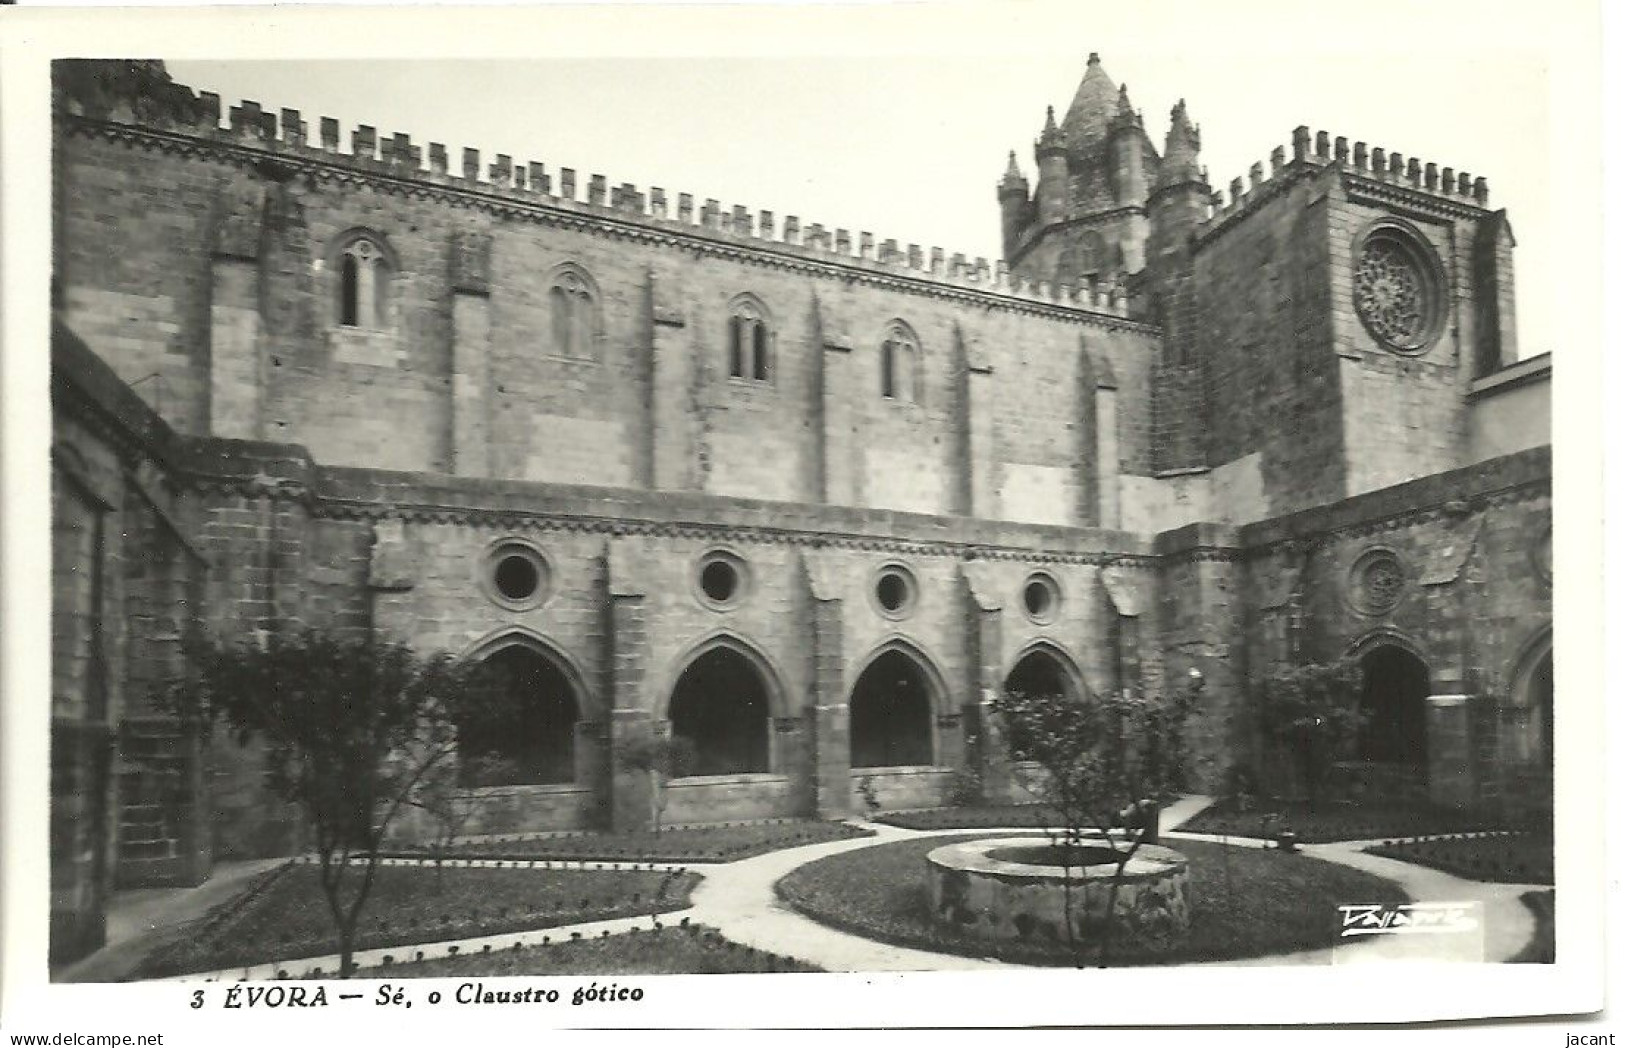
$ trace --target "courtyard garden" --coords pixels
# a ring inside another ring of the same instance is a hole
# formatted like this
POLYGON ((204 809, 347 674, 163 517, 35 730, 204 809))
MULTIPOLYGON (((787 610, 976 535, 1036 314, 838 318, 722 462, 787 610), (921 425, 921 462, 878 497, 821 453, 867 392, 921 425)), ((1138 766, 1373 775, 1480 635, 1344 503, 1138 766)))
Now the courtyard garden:
POLYGON ((777 820, 766 822, 746 822, 700 827, 669 828, 659 832, 551 834, 543 836, 499 836, 458 842, 442 848, 387 851, 383 854, 419 857, 430 854, 448 857, 511 860, 606 861, 702 863, 736 861, 784 848, 873 835, 871 831, 836 822, 807 820, 777 820))
POLYGON ((519 948, 495 949, 459 956, 437 958, 369 970, 371 976, 397 978, 447 978, 533 976, 572 976, 682 974, 724 974, 778 972, 815 972, 823 969, 788 957, 757 950, 728 940, 713 928, 687 924, 596 938, 577 939, 519 948))
POLYGON ((1234 801, 1222 801, 1198 813, 1179 828, 1185 831, 1213 835, 1272 839, 1282 832, 1294 832, 1299 843, 1320 843, 1355 840, 1373 840, 1505 829, 1496 818, 1422 804, 1400 804, 1323 802, 1313 807, 1303 802, 1277 802, 1255 801, 1243 808, 1234 801))
POLYGON ((874 821, 906 829, 923 830, 1045 827, 1056 824, 1057 816, 1053 809, 1038 803, 1013 803, 1009 804, 983 804, 882 813, 875 816, 874 821))
MULTIPOLYGON (((1099 930, 1077 920, 1073 883, 1027 865, 1061 844, 1069 861, 1119 837, 1142 842, 1155 824, 1134 816, 1147 796, 1177 796, 1187 776, 1186 720, 1202 695, 1197 671, 1167 695, 1126 691, 1083 704, 1057 690, 1011 691, 995 702, 1015 756, 1035 770, 1034 803, 972 805, 883 815, 885 843, 868 827, 806 819, 780 819, 639 832, 460 837, 470 815, 453 756, 470 723, 499 725, 506 701, 477 668, 416 656, 403 646, 305 635, 255 650, 201 649, 198 678, 176 693, 178 709, 246 736, 262 735, 269 748, 268 783, 306 818, 313 855, 266 872, 228 901, 157 939, 129 974, 139 979, 267 965, 280 976, 354 974, 358 951, 371 951, 368 971, 404 976, 803 971, 877 958, 862 943, 787 917, 774 898, 825 928, 930 952, 1040 965, 1158 965, 1237 960, 1330 946, 1339 937, 1340 907, 1351 902, 1387 906, 1409 901, 1402 886, 1351 866, 1291 851, 1176 838, 1172 851, 1146 846, 1121 878, 1100 878, 1104 866, 1092 861, 1085 895, 1119 927, 1137 929, 1097 952, 1099 930), (392 820, 407 807, 420 809, 438 826, 431 843, 392 849, 392 820), (1019 839, 957 849, 965 864, 928 866, 926 855, 952 842, 1008 835, 1019 839), (730 942, 724 933, 738 928, 767 951, 730 942), (1062 940, 1083 923, 1084 950, 1062 940), (787 921, 770 937, 754 921, 787 921), (1101 746, 1111 738, 1139 740, 1135 746, 1101 746)), ((1377 851, 1477 880, 1550 881, 1551 839, 1483 834, 1494 827, 1473 816, 1422 806, 1345 805, 1328 800, 1316 805, 1220 803, 1180 827, 1195 833, 1271 838, 1290 831, 1302 842, 1386 840, 1377 851), (1399 843, 1399 838, 1443 835, 1450 839, 1399 843)), ((1344 667, 1297 670, 1281 691, 1292 725, 1323 723, 1314 712, 1347 683, 1344 667)), ((657 796, 676 764, 673 746, 659 744, 627 766, 647 773, 657 796)), ((1549 939, 1551 898, 1525 899, 1549 939)), ((1302 754, 1331 752, 1317 736, 1302 754)))
MULTIPOLYGON (((679 871, 550 869, 438 868, 419 866, 380 866, 369 905, 357 930, 356 949, 370 949, 674 911, 685 908, 699 875, 679 871)), ((204 917, 188 936, 146 957, 137 975, 148 978, 337 953, 338 945, 315 865, 287 864, 260 876, 242 893, 204 917)))
MULTIPOLYGON (((1392 904, 1408 901, 1404 892, 1390 882, 1358 870, 1279 850, 1225 846, 1206 842, 1167 841, 1189 860, 1187 890, 1191 924, 1188 937, 1156 943, 1120 942, 1113 946, 1114 964, 1170 964, 1237 959, 1330 945, 1338 932, 1338 906, 1351 901, 1392 904)), ((780 899, 799 912, 821 922, 861 936, 920 949, 1041 965, 1069 965, 1076 962, 1066 943, 1050 940, 996 942, 955 932, 934 920, 926 882, 926 854, 947 843, 975 839, 975 835, 943 835, 885 844, 816 860, 788 874, 775 886, 780 899)))
POLYGON ((1374 854, 1420 864, 1471 880, 1504 883, 1549 885, 1553 883, 1554 842, 1550 834, 1528 833, 1472 833, 1415 841, 1391 841, 1366 849, 1374 854))

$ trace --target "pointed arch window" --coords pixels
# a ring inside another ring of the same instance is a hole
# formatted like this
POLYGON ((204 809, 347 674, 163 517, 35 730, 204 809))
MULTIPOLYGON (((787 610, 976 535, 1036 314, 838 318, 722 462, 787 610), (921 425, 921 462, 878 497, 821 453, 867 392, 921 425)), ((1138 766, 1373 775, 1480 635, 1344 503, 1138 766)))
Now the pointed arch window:
POLYGON ((880 346, 880 390, 882 398, 914 404, 918 398, 919 342, 912 331, 900 322, 894 322, 886 331, 880 346))
POLYGON ((390 326, 390 293, 395 267, 391 254, 380 237, 365 231, 357 231, 346 235, 339 241, 336 253, 338 280, 336 309, 338 322, 343 327, 382 330, 390 326))
POLYGON ((596 358, 599 327, 599 296, 596 284, 585 270, 573 264, 564 264, 554 271, 548 293, 551 330, 551 352, 557 356, 583 360, 596 358))
POLYGON ((729 377, 765 383, 772 380, 772 326, 765 307, 754 296, 740 295, 730 303, 727 352, 729 377))

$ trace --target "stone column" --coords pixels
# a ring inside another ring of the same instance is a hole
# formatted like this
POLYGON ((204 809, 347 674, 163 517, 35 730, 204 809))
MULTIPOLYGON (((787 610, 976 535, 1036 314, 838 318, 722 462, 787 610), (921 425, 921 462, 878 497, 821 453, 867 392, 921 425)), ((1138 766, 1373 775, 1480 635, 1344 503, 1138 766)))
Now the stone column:
POLYGON ((1427 697, 1428 775, 1429 798, 1433 804, 1455 807, 1468 807, 1476 799, 1473 766, 1472 696, 1464 694, 1435 694, 1427 697))
POLYGON ((242 439, 262 438, 265 382, 260 305, 261 194, 257 191, 225 202, 215 230, 215 241, 210 266, 210 365, 209 414, 211 435, 242 439))
POLYGON ((411 638, 417 623, 413 596, 417 560, 408 538, 405 522, 397 517, 374 522, 367 584, 372 600, 372 629, 380 636, 404 642, 411 638))
POLYGON ((858 391, 853 389, 852 345, 850 340, 841 336, 819 332, 821 370, 820 375, 820 438, 818 444, 821 489, 820 496, 827 505, 858 505, 858 483, 854 459, 852 402, 858 391))
POLYGON ((809 744, 808 719, 796 716, 775 716, 770 719, 770 729, 773 733, 771 748, 774 770, 786 775, 791 781, 791 811, 797 815, 811 815, 816 813, 816 781, 809 744))
POLYGON ((958 769, 966 767, 967 759, 963 716, 960 710, 956 709, 951 711, 937 713, 935 721, 937 736, 936 766, 958 769))
POLYGON ((992 579, 983 578, 982 564, 965 564, 962 569, 965 579, 967 644, 973 670, 974 699, 965 706, 963 733, 974 737, 975 743, 966 755, 967 763, 981 779, 984 801, 999 803, 1012 799, 1013 785, 1002 729, 992 704, 1003 692, 1003 665, 1002 606, 992 579))
POLYGON ((651 486, 659 490, 698 490, 694 428, 696 423, 692 400, 696 364, 685 340, 686 318, 678 303, 663 297, 664 290, 651 271, 648 279, 650 350, 650 369, 646 433, 651 486))
MULTIPOLYGON (((1119 502, 1120 468, 1117 422, 1117 397, 1116 380, 1103 360, 1098 360, 1094 369, 1094 388, 1092 392, 1094 403, 1093 449, 1095 506, 1090 507, 1100 528, 1120 528, 1120 507, 1119 502)), ((1088 512, 1080 519, 1089 520, 1088 512)))
POLYGON ((484 233, 462 232, 454 238, 452 249, 452 403, 451 464, 453 473, 460 476, 491 476, 489 419, 490 285, 491 238, 484 233))
POLYGON ((646 830, 652 823, 652 789, 647 772, 625 768, 622 755, 630 748, 642 745, 652 734, 647 675, 648 647, 645 594, 630 552, 611 545, 608 557, 609 565, 611 704, 609 719, 609 752, 610 764, 608 808, 611 828, 618 833, 646 830))
POLYGON ((960 426, 964 435, 963 513, 968 516, 986 519, 999 519, 997 464, 995 460, 995 427, 1000 407, 995 401, 992 367, 967 338, 963 347, 964 371, 960 426))
POLYGON ((843 633, 843 603, 814 554, 803 557, 811 597, 813 670, 810 704, 810 759, 806 764, 812 800, 811 812, 820 819, 840 819, 850 814, 850 732, 848 698, 845 677, 843 633))
MULTIPOLYGON (((607 809, 611 794, 610 773, 609 727, 607 720, 580 720, 573 727, 573 770, 572 781, 579 786, 592 790, 594 797, 604 800, 603 808, 607 809)), ((605 828, 608 819, 597 819, 597 828, 605 828)))

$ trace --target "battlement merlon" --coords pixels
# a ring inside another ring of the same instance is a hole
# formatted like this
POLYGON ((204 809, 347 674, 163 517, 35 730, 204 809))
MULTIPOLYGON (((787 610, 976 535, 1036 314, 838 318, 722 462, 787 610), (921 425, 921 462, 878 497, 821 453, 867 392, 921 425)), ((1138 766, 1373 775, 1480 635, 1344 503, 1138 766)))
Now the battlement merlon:
POLYGON ((1229 181, 1229 194, 1212 193, 1209 217, 1201 232, 1205 237, 1304 172, 1334 168, 1350 175, 1477 210, 1488 211, 1489 191, 1487 179, 1466 173, 1357 141, 1350 145, 1348 138, 1300 126, 1293 130, 1289 146, 1274 146, 1268 157, 1268 175, 1263 161, 1252 164, 1245 178, 1237 177, 1229 181))
POLYGON ((984 259, 911 245, 906 254, 887 239, 877 253, 873 233, 835 230, 788 215, 782 219, 782 236, 775 237, 774 213, 762 210, 754 223, 749 208, 710 201, 696 215, 691 194, 680 193, 676 216, 669 214, 667 190, 652 186, 647 193, 625 182, 610 190, 606 176, 591 174, 585 200, 577 198, 576 170, 561 167, 556 184, 539 161, 516 166, 506 153, 484 167, 479 149, 463 148, 459 168, 453 171, 446 146, 430 142, 427 154, 404 132, 382 136, 371 125, 357 125, 349 135, 349 151, 343 151, 340 123, 333 117, 320 117, 316 139, 299 109, 266 110, 258 101, 245 100, 231 107, 223 124, 219 97, 166 80, 160 83, 163 104, 150 104, 146 84, 133 94, 109 92, 87 104, 83 93, 58 91, 58 114, 88 129, 100 128, 114 135, 143 134, 211 143, 229 151, 249 151, 288 166, 362 173, 390 182, 415 181, 542 209, 572 212, 761 250, 836 263, 858 269, 1124 320, 1128 319, 1128 301, 1121 289, 1092 290, 1024 280, 984 259))

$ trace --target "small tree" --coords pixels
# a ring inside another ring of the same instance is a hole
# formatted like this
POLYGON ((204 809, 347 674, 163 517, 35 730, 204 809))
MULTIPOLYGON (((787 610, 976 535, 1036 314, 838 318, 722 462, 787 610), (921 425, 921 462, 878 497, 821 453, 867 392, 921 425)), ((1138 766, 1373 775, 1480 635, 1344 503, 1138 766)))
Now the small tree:
POLYGON ((1005 723, 1005 735, 1013 760, 1035 762, 1038 773, 1017 774, 1019 784, 1056 814, 1060 824, 1047 830, 1063 871, 1063 910, 1066 921, 1066 943, 1081 967, 1082 958, 1074 896, 1074 869, 1082 865, 1084 840, 1109 849, 1114 867, 1102 923, 1098 956, 1100 965, 1109 964, 1116 902, 1127 865, 1156 832, 1158 803, 1168 794, 1183 787, 1188 750, 1184 737, 1186 723, 1200 691, 1200 677, 1192 677, 1190 686, 1171 698, 1142 695, 1129 688, 1113 696, 1073 699, 1061 694, 1007 694, 994 701, 994 710, 1005 723))
POLYGON ((406 803, 423 811, 433 820, 437 831, 430 844, 430 852, 435 857, 436 891, 442 891, 444 861, 484 803, 484 798, 469 789, 465 782, 511 781, 517 769, 514 761, 490 755, 473 756, 461 753, 459 762, 440 762, 421 779, 409 796, 406 803))
POLYGON ((684 736, 667 736, 650 735, 627 746, 621 753, 621 764, 630 770, 644 772, 649 779, 652 823, 657 836, 662 830, 662 819, 667 799, 666 786, 670 779, 684 776, 694 764, 695 752, 692 741, 684 736))
POLYGON ((1320 798, 1320 790, 1333 765, 1364 724, 1367 715, 1357 707, 1357 698, 1364 678, 1360 663, 1349 658, 1326 663, 1310 663, 1280 668, 1264 678, 1257 689, 1258 709, 1264 734, 1288 750, 1296 762, 1310 810, 1315 810, 1320 798))
POLYGON ((197 635, 187 639, 188 672, 169 686, 163 700, 173 712, 206 728, 223 723, 241 743, 258 738, 267 748, 266 782, 273 794, 301 809, 314 840, 320 885, 338 936, 341 978, 351 975, 356 930, 374 885, 381 845, 399 812, 454 755, 459 724, 484 716, 500 716, 500 695, 481 672, 441 654, 423 659, 406 646, 366 636, 355 638, 306 631, 269 634, 263 647, 224 644, 197 635))

